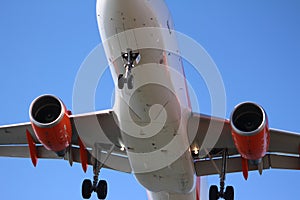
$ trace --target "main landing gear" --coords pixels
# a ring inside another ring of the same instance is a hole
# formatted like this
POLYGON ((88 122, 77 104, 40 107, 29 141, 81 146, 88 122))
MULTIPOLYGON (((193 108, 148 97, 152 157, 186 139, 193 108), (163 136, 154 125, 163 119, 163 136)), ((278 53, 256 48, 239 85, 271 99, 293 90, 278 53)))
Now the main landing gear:
POLYGON ((226 200, 234 200, 234 188, 231 186, 227 186, 226 189, 225 188, 225 181, 227 165, 228 151, 227 149, 224 149, 222 156, 222 171, 220 175, 220 191, 218 191, 218 187, 216 185, 212 185, 210 188, 209 193, 209 200, 217 200, 220 198, 222 198, 226 200), (225 189, 225 191, 223 190, 225 189))
POLYGON ((138 63, 139 61, 140 55, 138 52, 134 52, 130 49, 128 49, 126 53, 122 52, 122 57, 124 61, 125 74, 119 74, 118 79, 118 87, 119 89, 123 89, 124 88, 124 84, 127 83, 128 90, 129 89, 133 89, 133 76, 131 72, 132 68, 134 68, 134 62, 138 63))
POLYGON ((104 180, 100 180, 98 183, 98 179, 101 167, 100 164, 100 163, 95 157, 95 161, 93 167, 93 171, 94 175, 93 180, 93 184, 91 180, 87 179, 84 180, 82 184, 82 196, 84 199, 88 199, 91 197, 91 193, 96 191, 98 199, 105 199, 107 195, 107 191, 108 189, 107 182, 104 180))

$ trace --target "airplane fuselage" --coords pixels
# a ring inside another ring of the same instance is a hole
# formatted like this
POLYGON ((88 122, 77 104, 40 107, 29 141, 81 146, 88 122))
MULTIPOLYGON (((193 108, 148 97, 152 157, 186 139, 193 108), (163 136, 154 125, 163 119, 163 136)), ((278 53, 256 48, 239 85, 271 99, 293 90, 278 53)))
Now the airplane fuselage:
POLYGON ((102 0, 97 2, 97 15, 99 30, 109 64, 111 73, 116 86, 115 91, 115 104, 113 109, 117 116, 121 130, 121 142, 126 150, 134 174, 137 179, 148 191, 151 199, 196 200, 194 163, 189 148, 190 144, 186 128, 188 118, 191 111, 182 62, 178 49, 171 16, 164 2, 159 0, 152 1, 130 0, 102 0), (135 63, 132 73, 134 80, 134 89, 129 89, 125 87, 121 89, 117 87, 118 76, 125 73, 123 54, 131 50, 140 54, 140 61, 135 63))

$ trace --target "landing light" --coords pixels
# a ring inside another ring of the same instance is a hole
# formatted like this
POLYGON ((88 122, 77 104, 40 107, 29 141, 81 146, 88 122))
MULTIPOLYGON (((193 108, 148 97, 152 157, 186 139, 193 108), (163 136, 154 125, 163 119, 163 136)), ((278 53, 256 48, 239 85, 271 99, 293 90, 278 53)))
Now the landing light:
POLYGON ((194 154, 197 155, 199 154, 199 149, 195 147, 193 150, 194 154))
POLYGON ((125 151, 125 146, 123 145, 122 144, 120 150, 123 151, 125 151))

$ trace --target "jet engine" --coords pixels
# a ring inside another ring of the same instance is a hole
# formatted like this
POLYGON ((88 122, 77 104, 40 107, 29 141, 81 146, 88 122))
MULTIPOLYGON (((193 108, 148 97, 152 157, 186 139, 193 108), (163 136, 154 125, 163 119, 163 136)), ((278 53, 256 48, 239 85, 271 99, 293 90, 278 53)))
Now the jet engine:
POLYGON ((54 96, 50 95, 43 95, 36 98, 31 104, 29 113, 30 117, 31 124, 36 136, 41 143, 47 149, 56 152, 58 156, 63 156, 67 147, 71 144, 72 130, 70 118, 65 106, 62 101, 58 98, 54 96))
POLYGON ((262 107, 254 103, 248 102, 237 105, 231 115, 230 121, 231 127, 231 131, 234 142, 237 149, 243 158, 254 161, 259 161, 267 152, 270 140, 269 128, 268 123, 268 119, 266 113, 262 107))

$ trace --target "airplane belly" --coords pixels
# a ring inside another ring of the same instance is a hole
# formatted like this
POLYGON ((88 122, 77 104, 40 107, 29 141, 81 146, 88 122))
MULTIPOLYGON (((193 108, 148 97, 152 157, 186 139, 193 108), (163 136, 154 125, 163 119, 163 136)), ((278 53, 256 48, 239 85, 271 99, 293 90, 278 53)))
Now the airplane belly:
POLYGON ((187 121, 190 114, 186 92, 185 81, 179 56, 174 54, 179 52, 177 45, 175 34, 172 34, 172 20, 164 1, 142 0, 102 0, 97 2, 97 16, 99 28, 104 48, 110 65, 110 69, 116 86, 115 91, 115 104, 113 109, 117 116, 121 130, 122 144, 126 151, 134 174, 139 182, 150 191, 155 192, 163 191, 178 194, 190 194, 194 188, 194 166, 189 149, 190 145, 187 134, 187 121), (123 51, 127 53, 128 49, 139 53, 141 58, 132 70, 132 74, 134 78, 134 85, 133 89, 123 88, 118 88, 118 74, 125 74, 124 61, 121 56, 123 51))
MULTIPOLYGON (((141 184, 151 192, 156 193, 165 192, 175 194, 188 194, 193 192, 194 186, 193 166, 190 163, 189 152, 187 152, 179 158, 177 160, 158 170, 140 173, 135 173, 135 176, 139 182, 141 184)), ((148 162, 161 162, 161 160, 153 160, 149 159, 148 162)), ((162 163, 167 164, 163 162, 162 163)))
POLYGON ((160 84, 154 83, 146 84, 135 90, 123 90, 116 93, 116 104, 114 108, 119 119, 119 125, 121 129, 122 142, 127 151, 128 156, 133 172, 140 183, 149 190, 154 192, 165 191, 177 193, 188 193, 193 189, 194 183, 194 167, 189 150, 189 143, 186 130, 187 124, 188 114, 181 105, 174 91, 168 85, 170 82, 161 73, 155 74, 151 74, 151 65, 141 71, 142 75, 138 76, 138 72, 136 72, 135 77, 142 77, 146 74, 143 78, 155 79, 159 79, 160 84), (145 74, 145 69, 150 71, 145 74))

